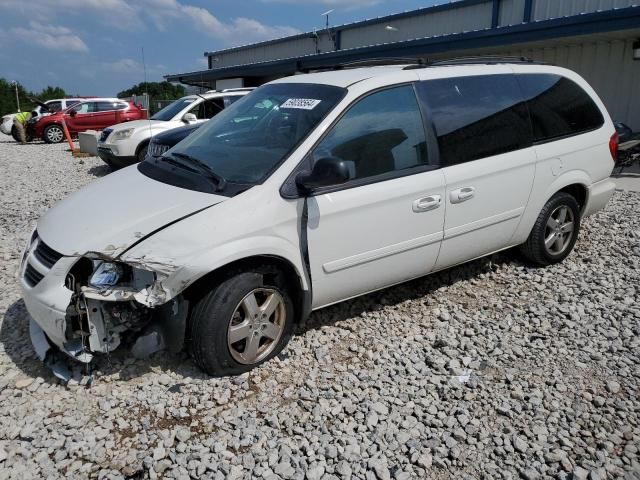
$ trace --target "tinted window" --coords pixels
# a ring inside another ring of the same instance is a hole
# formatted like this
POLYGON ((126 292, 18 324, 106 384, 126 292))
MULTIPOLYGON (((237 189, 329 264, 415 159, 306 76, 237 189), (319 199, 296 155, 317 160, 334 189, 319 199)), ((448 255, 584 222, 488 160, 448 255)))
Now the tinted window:
POLYGON ((526 106, 522 98, 515 76, 510 74, 446 78, 421 82, 420 93, 425 99, 431 113, 439 145, 441 161, 444 165, 452 165, 513 151, 531 145, 531 129, 526 106))
POLYGON ((115 109, 118 110, 123 110, 127 109, 129 105, 128 104, 127 102, 117 102, 115 105, 115 109))
POLYGON ((116 108, 117 103, 115 102, 97 102, 97 111, 102 112, 110 111, 114 111, 116 108))
POLYGON ((222 98, 213 98, 206 101, 201 102, 189 111, 189 113, 193 113, 200 120, 209 119, 211 118, 224 109, 224 104, 222 98))
POLYGON ((243 97, 240 95, 236 95, 232 96, 229 96, 223 97, 224 101, 224 107, 226 108, 237 101, 238 100, 243 97))
POLYGON ((62 102, 60 101, 55 101, 51 102, 47 102, 46 104, 49 111, 50 112, 57 112, 61 110, 62 108, 62 102))
POLYGON ((67 108, 68 108, 81 102, 77 100, 66 100, 66 104, 67 108))
POLYGON ((403 86, 374 93, 359 101, 349 109, 316 148, 313 153, 313 161, 329 156, 334 156, 350 162, 352 178, 359 179, 411 168, 427 164, 426 139, 420 111, 414 91, 413 86, 403 86))
POLYGON ((604 121, 602 114, 589 95, 579 86, 571 80, 557 75, 547 74, 528 74, 518 76, 524 95, 528 101, 535 141, 543 141, 564 136, 577 134, 598 128, 603 125, 604 121))

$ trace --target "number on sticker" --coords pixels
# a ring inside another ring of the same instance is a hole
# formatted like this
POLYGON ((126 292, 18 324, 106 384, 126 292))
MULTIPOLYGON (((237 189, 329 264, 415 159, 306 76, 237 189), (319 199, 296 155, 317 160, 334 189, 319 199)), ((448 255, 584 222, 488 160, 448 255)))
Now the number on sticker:
POLYGON ((290 98, 283 103, 280 108, 285 109, 298 109, 311 110, 315 108, 322 101, 316 99, 294 98, 290 98))

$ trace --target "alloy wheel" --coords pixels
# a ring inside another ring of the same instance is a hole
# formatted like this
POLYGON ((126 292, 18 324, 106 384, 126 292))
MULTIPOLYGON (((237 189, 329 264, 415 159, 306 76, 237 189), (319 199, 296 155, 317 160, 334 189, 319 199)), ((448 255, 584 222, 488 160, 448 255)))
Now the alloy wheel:
POLYGON ((276 347, 284 331, 286 316, 286 310, 283 298, 276 290, 268 288, 255 289, 245 296, 235 309, 228 327, 227 342, 230 353, 237 362, 245 365, 258 363, 269 355, 276 347))
POLYGON ((575 227, 575 221, 573 212, 567 205, 561 205, 552 212, 547 222, 545 230, 545 238, 544 242, 546 251, 550 254, 556 256, 562 254, 568 247, 571 243, 575 227))
POLYGON ((48 129, 47 134, 48 139, 53 143, 58 143, 62 141, 63 139, 64 134, 61 128, 57 127, 52 127, 48 129))

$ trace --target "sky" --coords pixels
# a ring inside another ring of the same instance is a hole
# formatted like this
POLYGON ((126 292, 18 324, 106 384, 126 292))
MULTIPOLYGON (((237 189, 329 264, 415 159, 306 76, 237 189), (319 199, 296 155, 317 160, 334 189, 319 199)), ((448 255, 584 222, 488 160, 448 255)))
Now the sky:
POLYGON ((111 96, 145 79, 142 58, 143 48, 148 81, 162 81, 162 75, 206 69, 204 52, 276 38, 324 26, 323 12, 335 9, 330 15, 330 24, 336 25, 436 4, 434 0, 114 0, 0 0, 0 76, 9 81, 16 80, 29 90, 37 91, 49 85, 63 87, 69 94, 111 96))

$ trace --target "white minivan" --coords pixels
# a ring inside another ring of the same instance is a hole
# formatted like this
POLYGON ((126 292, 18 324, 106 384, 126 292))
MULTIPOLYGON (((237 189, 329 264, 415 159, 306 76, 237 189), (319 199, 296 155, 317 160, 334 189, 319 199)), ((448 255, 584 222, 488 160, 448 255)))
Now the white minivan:
POLYGON ((605 107, 591 87, 577 73, 558 67, 497 60, 485 63, 381 66, 314 73, 274 80, 245 96, 164 154, 104 177, 60 202, 40 219, 25 251, 19 275, 25 302, 32 319, 31 336, 39 356, 50 359, 59 351, 84 362, 118 347, 153 337, 172 351, 186 346, 199 366, 212 375, 238 374, 269 360, 286 346, 295 323, 303 321, 311 311, 518 245, 530 262, 542 266, 562 261, 573 249, 583 219, 604 207, 615 189, 610 177, 617 151, 615 129, 605 107))

